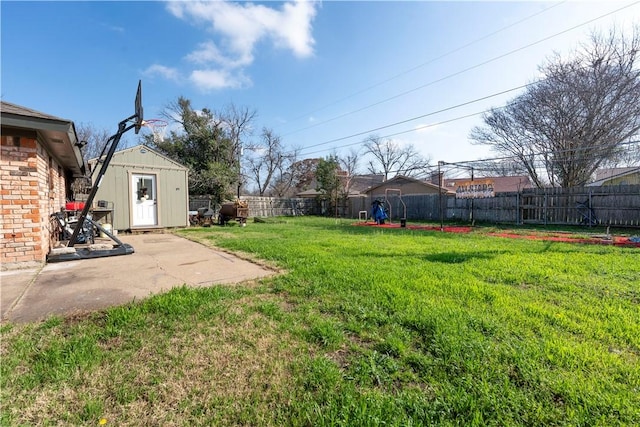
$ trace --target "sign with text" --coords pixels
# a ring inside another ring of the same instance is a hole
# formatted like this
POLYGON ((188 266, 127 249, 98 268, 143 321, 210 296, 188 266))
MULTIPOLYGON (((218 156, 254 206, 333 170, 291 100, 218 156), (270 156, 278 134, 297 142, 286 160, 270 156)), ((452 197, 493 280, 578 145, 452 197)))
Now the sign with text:
POLYGON ((479 180, 472 180, 456 182, 455 184, 456 188, 456 198, 466 199, 473 198, 486 198, 495 196, 494 189, 494 181, 491 179, 481 179, 479 180))

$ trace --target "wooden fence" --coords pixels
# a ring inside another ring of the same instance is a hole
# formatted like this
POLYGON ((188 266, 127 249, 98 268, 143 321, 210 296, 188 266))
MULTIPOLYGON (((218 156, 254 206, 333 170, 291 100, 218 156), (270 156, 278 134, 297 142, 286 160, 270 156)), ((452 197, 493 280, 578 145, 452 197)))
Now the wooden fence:
MULTIPOLYGON (((250 196, 242 196, 241 199, 248 202, 250 217, 296 216, 299 215, 323 215, 323 204, 314 199, 302 198, 281 198, 250 196)), ((209 207, 217 211, 220 207, 210 201, 210 196, 190 196, 189 201, 189 211, 196 211, 200 208, 209 207)))
MULTIPOLYGON (((444 220, 474 221, 503 224, 585 225, 609 225, 621 227, 640 227, 640 185, 621 186, 527 189, 517 193, 498 193, 495 197, 480 199, 457 199, 453 196, 424 195, 398 196, 389 196, 385 203, 392 221, 398 221, 403 218, 407 220, 440 221, 441 215, 444 220)), ((350 218, 370 217, 372 199, 368 197, 354 197, 340 203, 337 208, 324 201, 302 198, 276 198, 247 196, 241 198, 249 202, 250 216, 270 217, 274 216, 313 215, 336 216, 350 218)), ((208 202, 207 196, 191 196, 190 201, 190 210, 195 210, 199 207, 206 207, 208 202)))
MULTIPOLYGON (((404 216, 408 220, 441 220, 441 205, 443 219, 450 220, 474 221, 503 224, 581 225, 603 225, 640 227, 640 185, 620 186, 526 189, 516 193, 498 193, 495 197, 479 199, 457 199, 453 196, 424 195, 406 196, 390 196, 386 201, 386 205, 391 214, 391 220, 398 220, 404 216)), ((348 212, 350 217, 357 218, 360 211, 367 210, 373 200, 367 197, 350 201, 348 212)))
POLYGON ((571 224, 629 226, 640 226, 640 185, 627 185, 621 186, 584 187, 561 189, 557 188, 537 189, 531 189, 522 192, 521 201, 521 219, 522 223, 541 224, 571 224))

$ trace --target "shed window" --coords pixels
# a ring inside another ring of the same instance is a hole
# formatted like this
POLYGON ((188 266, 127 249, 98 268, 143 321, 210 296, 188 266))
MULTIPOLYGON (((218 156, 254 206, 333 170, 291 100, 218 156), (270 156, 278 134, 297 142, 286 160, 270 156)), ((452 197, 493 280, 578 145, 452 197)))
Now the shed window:
POLYGON ((152 179, 148 177, 140 177, 137 181, 137 196, 138 200, 148 199, 155 200, 154 188, 152 179))

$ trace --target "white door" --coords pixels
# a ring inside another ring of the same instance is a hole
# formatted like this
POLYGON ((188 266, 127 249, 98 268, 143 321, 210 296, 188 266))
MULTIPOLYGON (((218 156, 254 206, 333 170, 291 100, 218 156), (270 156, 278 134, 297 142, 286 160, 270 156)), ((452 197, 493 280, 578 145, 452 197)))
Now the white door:
POLYGON ((132 199, 132 226, 152 226, 157 225, 157 200, 156 175, 133 174, 131 183, 132 199))

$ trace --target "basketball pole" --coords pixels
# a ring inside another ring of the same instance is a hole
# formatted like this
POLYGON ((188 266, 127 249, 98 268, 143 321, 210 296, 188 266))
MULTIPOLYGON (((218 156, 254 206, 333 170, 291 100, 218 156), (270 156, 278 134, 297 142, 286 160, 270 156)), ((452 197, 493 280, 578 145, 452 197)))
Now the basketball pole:
POLYGON ((95 184, 92 187, 84 206, 73 233, 68 244, 68 247, 73 247, 76 242, 78 234, 83 227, 88 214, 105 173, 108 166, 123 134, 137 125, 136 122, 127 127, 127 122, 137 118, 136 113, 128 118, 120 122, 118 128, 118 132, 107 140, 107 145, 109 145, 109 141, 111 141, 107 155, 101 166, 100 170, 96 178, 95 184))

